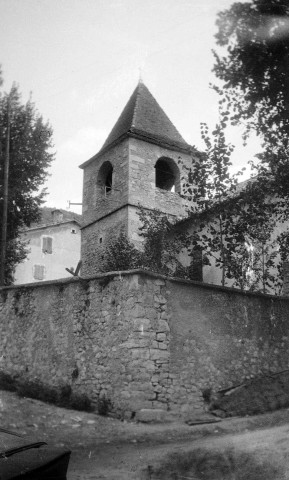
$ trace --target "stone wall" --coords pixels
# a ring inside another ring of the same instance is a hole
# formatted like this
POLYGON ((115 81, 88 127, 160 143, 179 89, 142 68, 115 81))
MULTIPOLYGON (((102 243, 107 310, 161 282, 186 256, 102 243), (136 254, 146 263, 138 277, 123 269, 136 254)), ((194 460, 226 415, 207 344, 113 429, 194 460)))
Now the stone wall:
POLYGON ((109 241, 113 238, 117 238, 122 230, 126 235, 128 231, 128 207, 125 206, 118 210, 90 225, 89 225, 81 231, 81 251, 82 265, 81 269, 82 275, 92 275, 102 271, 102 263, 104 251, 109 241))
POLYGON ((82 208, 83 224, 86 225, 107 215, 122 206, 128 204, 128 158, 129 141, 128 138, 108 151, 100 155, 94 160, 84 167, 83 184, 83 204, 82 208), (99 180, 99 172, 102 166, 106 162, 110 162, 113 168, 112 183, 112 189, 109 195, 105 195, 104 186, 99 180))
POLYGON ((189 168, 192 164, 192 159, 189 154, 176 151, 137 139, 131 138, 129 141, 129 195, 128 200, 129 204, 134 205, 141 204, 144 208, 151 209, 158 209, 170 215, 181 216, 185 215, 185 201, 176 193, 160 189, 155 186, 156 178, 155 166, 158 159, 165 157, 171 159, 175 164, 179 170, 180 176, 187 178, 187 170, 183 169, 179 163, 181 161, 189 168))
POLYGON ((226 288, 208 286, 191 282, 169 280, 149 273, 135 272, 109 274, 92 279, 51 282, 2 289, 0 297, 0 345, 1 371, 24 380, 37 381, 51 387, 71 386, 73 392, 86 394, 95 404, 102 395, 111 401, 115 412, 129 418, 142 409, 161 409, 178 413, 204 411, 203 392, 208 389, 215 391, 233 386, 249 378, 270 372, 276 372, 289 368, 289 299, 253 294, 246 294, 226 288))

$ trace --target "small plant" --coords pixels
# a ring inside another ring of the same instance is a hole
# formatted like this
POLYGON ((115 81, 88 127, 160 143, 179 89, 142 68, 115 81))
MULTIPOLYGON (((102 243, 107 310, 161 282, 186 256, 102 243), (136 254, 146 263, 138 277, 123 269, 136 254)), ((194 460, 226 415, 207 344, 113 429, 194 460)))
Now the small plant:
POLYGON ((69 408, 70 408, 81 411, 90 412, 94 411, 94 409, 89 398, 84 394, 78 394, 72 393, 69 403, 69 408))
POLYGON ((202 392, 203 400, 204 398, 205 403, 209 404, 211 400, 212 394, 212 389, 210 388, 205 388, 202 392))
POLYGON ((15 392, 17 388, 16 385, 16 378, 10 375, 5 373, 2 371, 0 371, 0 389, 4 390, 9 391, 15 392))
POLYGON ((97 409, 99 415, 103 416, 107 416, 108 414, 112 409, 112 404, 110 400, 105 396, 100 396, 98 400, 97 409))

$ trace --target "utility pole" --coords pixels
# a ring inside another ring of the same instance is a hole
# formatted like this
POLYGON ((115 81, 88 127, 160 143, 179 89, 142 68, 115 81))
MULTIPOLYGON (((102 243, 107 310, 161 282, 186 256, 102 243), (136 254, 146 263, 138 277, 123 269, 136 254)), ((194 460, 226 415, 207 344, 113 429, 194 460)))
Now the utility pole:
POLYGON ((0 268, 0 286, 4 286, 5 274, 6 255, 7 233, 7 223, 8 201, 8 189, 9 167, 10 131, 10 95, 8 95, 7 102, 7 123, 6 146, 5 157, 4 161, 3 190, 3 202, 2 225, 1 247, 0 268))

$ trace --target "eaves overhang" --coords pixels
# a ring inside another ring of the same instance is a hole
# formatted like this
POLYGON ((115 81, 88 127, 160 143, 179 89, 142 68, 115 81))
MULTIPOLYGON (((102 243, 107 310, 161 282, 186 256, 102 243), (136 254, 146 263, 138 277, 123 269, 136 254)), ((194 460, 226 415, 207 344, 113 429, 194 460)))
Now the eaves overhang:
POLYGON ((130 131, 129 131, 122 135, 113 142, 102 149, 95 155, 79 166, 79 168, 83 169, 92 162, 98 159, 105 153, 127 138, 135 138, 170 150, 177 151, 190 155, 199 153, 195 147, 188 144, 184 144, 179 142, 173 141, 167 138, 153 135, 137 129, 131 127, 130 131))

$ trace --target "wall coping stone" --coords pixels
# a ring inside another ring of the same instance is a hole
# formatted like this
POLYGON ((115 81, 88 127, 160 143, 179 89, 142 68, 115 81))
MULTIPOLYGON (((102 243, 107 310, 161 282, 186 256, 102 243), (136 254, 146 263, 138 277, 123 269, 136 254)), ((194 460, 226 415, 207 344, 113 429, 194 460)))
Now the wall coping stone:
POLYGON ((107 272, 83 277, 76 277, 45 281, 22 284, 0 287, 0 292, 5 290, 26 288, 47 286, 50 285, 60 285, 78 282, 86 282, 94 280, 99 280, 106 278, 122 277, 139 274, 140 275, 151 277, 177 283, 190 285, 205 289, 209 289, 217 291, 222 291, 225 293, 231 293, 238 294, 242 296, 256 297, 276 299, 284 301, 289 301, 289 297, 281 295, 280 296, 258 292, 243 291, 239 289, 231 287, 223 286, 191 280, 175 277, 171 277, 143 269, 131 269, 133 270, 107 272))

